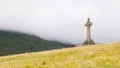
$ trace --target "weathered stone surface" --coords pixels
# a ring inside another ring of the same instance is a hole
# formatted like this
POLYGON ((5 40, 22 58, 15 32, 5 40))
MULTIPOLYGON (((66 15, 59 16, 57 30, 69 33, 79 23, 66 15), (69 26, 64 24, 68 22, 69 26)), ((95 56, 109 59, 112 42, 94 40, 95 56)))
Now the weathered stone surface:
POLYGON ((87 37, 85 42, 83 42, 83 45, 94 45, 95 44, 93 40, 91 38, 91 33, 90 28, 92 25, 91 21, 90 23, 90 18, 88 18, 87 20, 87 24, 86 22, 85 27, 87 27, 87 37))
POLYGON ((84 41, 82 45, 94 45, 95 44, 93 40, 91 39, 90 41, 86 40, 85 43, 84 41))

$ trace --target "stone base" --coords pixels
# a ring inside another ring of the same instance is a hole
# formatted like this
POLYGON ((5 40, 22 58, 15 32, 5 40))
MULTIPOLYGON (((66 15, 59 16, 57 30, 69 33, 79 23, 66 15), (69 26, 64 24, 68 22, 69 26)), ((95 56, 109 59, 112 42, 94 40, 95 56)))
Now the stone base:
POLYGON ((90 41, 86 40, 85 43, 84 41, 82 45, 95 45, 94 41, 92 39, 90 41))

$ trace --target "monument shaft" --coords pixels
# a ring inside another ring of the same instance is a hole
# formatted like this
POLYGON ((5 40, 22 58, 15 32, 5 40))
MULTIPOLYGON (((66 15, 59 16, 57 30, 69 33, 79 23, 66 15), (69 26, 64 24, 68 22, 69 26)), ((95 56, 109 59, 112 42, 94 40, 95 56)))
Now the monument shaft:
POLYGON ((90 31, 90 27, 87 27, 87 40, 90 41, 91 36, 90 31))

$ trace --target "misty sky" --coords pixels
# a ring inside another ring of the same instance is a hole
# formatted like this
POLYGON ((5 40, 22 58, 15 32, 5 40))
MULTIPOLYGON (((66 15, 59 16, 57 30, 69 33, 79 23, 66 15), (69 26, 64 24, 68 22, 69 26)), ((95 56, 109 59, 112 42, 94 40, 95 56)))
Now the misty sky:
POLYGON ((91 18, 91 22, 93 23, 92 30, 92 38, 95 42, 99 43, 110 42, 120 41, 120 0, 0 0, 0 29, 11 30, 18 31, 26 33, 34 34, 41 37, 45 39, 61 41, 62 42, 73 43, 78 44, 83 42, 86 38, 86 28, 84 25, 86 22, 88 17, 91 18))

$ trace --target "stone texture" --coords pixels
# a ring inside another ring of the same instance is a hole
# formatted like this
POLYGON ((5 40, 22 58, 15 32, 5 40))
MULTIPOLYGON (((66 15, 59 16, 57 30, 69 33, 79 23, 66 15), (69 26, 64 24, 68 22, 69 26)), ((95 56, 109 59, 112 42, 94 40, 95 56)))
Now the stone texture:
POLYGON ((85 41, 84 43, 83 41, 83 45, 94 45, 95 44, 93 40, 91 38, 91 32, 90 28, 92 25, 91 21, 90 23, 90 18, 87 19, 87 24, 86 22, 85 27, 87 27, 87 37, 85 41))
POLYGON ((91 39, 90 41, 86 40, 87 41, 84 41, 82 45, 95 45, 94 41, 91 39))

